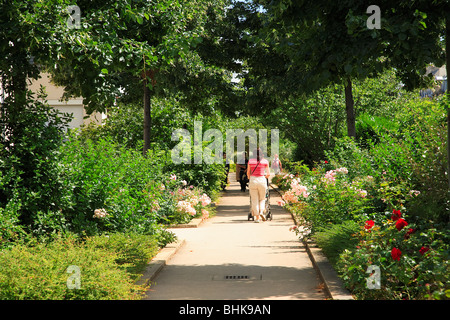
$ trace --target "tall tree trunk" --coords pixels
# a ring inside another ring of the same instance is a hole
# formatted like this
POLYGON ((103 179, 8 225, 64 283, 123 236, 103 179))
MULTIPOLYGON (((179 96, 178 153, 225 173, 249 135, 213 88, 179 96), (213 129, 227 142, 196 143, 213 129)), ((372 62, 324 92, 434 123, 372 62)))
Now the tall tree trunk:
POLYGON ((355 137, 356 135, 355 115, 354 108, 354 102, 352 90, 352 83, 350 78, 348 78, 347 81, 345 88, 345 100, 346 106, 347 122, 347 126, 348 136, 351 137, 355 137))
POLYGON ((446 93, 447 101, 447 173, 449 188, 450 190, 450 94, 449 87, 450 65, 450 13, 447 13, 446 18, 446 32, 445 36, 446 42, 445 48, 446 56, 446 66, 447 88, 446 93))
POLYGON ((150 148, 151 136, 151 97, 150 88, 148 87, 148 83, 147 76, 144 81, 144 96, 143 100, 144 104, 144 137, 143 135, 144 141, 143 153, 145 157, 147 152, 150 148))

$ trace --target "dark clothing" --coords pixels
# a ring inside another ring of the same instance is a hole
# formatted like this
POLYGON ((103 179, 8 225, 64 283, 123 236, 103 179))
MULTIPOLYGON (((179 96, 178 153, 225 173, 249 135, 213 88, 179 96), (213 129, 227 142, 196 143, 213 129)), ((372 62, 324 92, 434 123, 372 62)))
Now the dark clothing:
POLYGON ((245 166, 241 166, 240 172, 239 175, 240 179, 241 191, 245 191, 246 190, 247 182, 248 184, 248 179, 246 171, 247 171, 248 159, 246 159, 245 162, 245 166))

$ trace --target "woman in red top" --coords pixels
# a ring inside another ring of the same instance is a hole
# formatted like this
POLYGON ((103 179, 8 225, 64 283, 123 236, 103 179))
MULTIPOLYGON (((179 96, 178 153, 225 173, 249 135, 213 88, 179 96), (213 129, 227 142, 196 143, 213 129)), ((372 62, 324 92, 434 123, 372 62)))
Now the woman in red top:
POLYGON ((251 200, 252 210, 252 214, 256 222, 260 222, 261 218, 265 222, 264 212, 265 208, 265 198, 267 187, 267 180, 270 175, 269 167, 269 163, 265 158, 264 160, 263 153, 259 147, 253 154, 253 158, 249 160, 247 168, 247 175, 249 178, 249 188, 251 200))

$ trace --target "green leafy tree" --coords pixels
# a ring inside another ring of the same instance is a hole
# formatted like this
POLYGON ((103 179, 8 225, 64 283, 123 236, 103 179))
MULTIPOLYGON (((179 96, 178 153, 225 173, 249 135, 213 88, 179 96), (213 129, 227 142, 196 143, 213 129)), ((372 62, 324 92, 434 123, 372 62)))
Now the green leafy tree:
POLYGON ((63 53, 59 50, 53 50, 54 64, 49 65, 48 69, 56 83, 65 86, 67 96, 83 96, 89 112, 96 110, 103 111, 114 104, 116 97, 121 96, 136 100, 136 93, 139 93, 144 105, 144 154, 150 146, 152 121, 151 116, 151 97, 156 95, 160 96, 181 91, 190 99, 198 102, 201 91, 194 86, 202 87, 205 81, 219 78, 222 74, 222 70, 211 68, 205 64, 196 49, 207 33, 205 26, 210 14, 221 9, 222 1, 209 2, 193 0, 187 1, 166 0, 155 3, 144 1, 105 1, 100 4, 81 0, 77 4, 81 10, 81 27, 68 30, 62 22, 56 31, 61 39, 63 53))
POLYGON ((222 69, 206 64, 198 52, 197 47, 209 34, 206 25, 211 18, 220 15, 225 1, 171 0, 159 1, 155 3, 147 1, 108 0, 100 2, 84 1, 48 0, 44 1, 2 1, 2 29, 1 50, 7 58, 1 65, 5 91, 24 97, 27 78, 37 78, 42 71, 50 72, 54 83, 65 87, 65 97, 82 96, 88 112, 103 111, 113 106, 117 97, 136 101, 138 95, 144 106, 144 152, 149 148, 152 123, 150 107, 152 95, 164 96, 176 92, 183 92, 186 101, 192 106, 202 106, 215 89, 227 87, 225 83, 229 79, 222 69))
POLYGON ((424 83, 422 76, 426 63, 442 61, 442 51, 434 37, 428 41, 427 36, 435 34, 439 22, 424 25, 426 17, 421 10, 405 4, 397 8, 385 1, 379 4, 381 8, 381 29, 369 28, 367 11, 369 4, 359 1, 338 2, 334 1, 309 1, 295 2, 282 0, 274 1, 252 1, 265 9, 260 11, 261 22, 252 32, 254 45, 267 53, 272 53, 274 58, 280 65, 266 58, 264 63, 259 63, 260 67, 250 69, 248 78, 259 82, 258 86, 271 95, 279 95, 281 99, 291 96, 298 96, 327 86, 332 83, 344 85, 347 119, 348 136, 355 136, 355 115, 352 83, 356 80, 377 76, 384 70, 395 66, 404 83, 411 89, 424 83), (270 73, 269 77, 264 77, 264 72, 270 73), (409 37, 405 32, 412 34, 409 37))
POLYGON ((45 96, 41 93, 34 97, 27 89, 27 78, 37 78, 39 74, 39 62, 45 58, 52 37, 49 29, 54 23, 52 16, 58 12, 57 1, 54 6, 49 6, 46 17, 36 18, 35 24, 30 20, 36 10, 43 9, 44 4, 27 1, 0 1, 0 50, 2 57, 0 64, 0 176, 0 206, 13 211, 5 213, 17 217, 17 221, 25 225, 30 225, 37 216, 50 212, 56 212, 59 208, 58 200, 62 199, 65 193, 59 178, 59 169, 56 163, 57 151, 62 141, 62 134, 68 121, 68 116, 60 114, 51 108, 44 102, 45 96), (15 206, 10 206, 11 202, 15 202, 15 206))
MULTIPOLYGON (((450 2, 446 0, 427 1, 423 0, 399 1, 394 4, 389 1, 379 1, 378 5, 380 9, 381 23, 381 29, 371 31, 373 41, 384 44, 383 56, 389 59, 391 65, 396 68, 398 74, 407 88, 411 89, 427 85, 424 75, 426 66, 430 64, 442 66, 445 62, 448 76, 450 69, 450 2)), ((368 32, 364 27, 365 17, 354 10, 349 13, 348 23, 349 31, 356 36, 368 32)), ((450 189, 450 140, 450 108, 448 104, 450 100, 449 93, 447 89, 447 177, 450 189)))
MULTIPOLYGON (((254 22, 251 29, 247 27, 245 36, 253 42, 253 51, 258 55, 246 57, 249 68, 245 83, 259 96, 275 97, 275 101, 282 101, 292 96, 302 97, 306 93, 325 87, 333 83, 344 85, 348 136, 356 136, 355 102, 352 84, 358 79, 374 78, 386 69, 395 68, 397 74, 408 90, 425 86, 430 83, 430 77, 423 77, 428 64, 442 65, 448 57, 449 13, 449 4, 448 0, 427 1, 423 0, 394 2, 388 1, 378 1, 374 7, 369 2, 353 1, 339 2, 326 0, 320 1, 256 0, 248 4, 249 12, 247 16, 254 22), (372 19, 378 19, 374 25, 372 19)), ((450 146, 447 156, 450 160, 450 146)), ((450 110, 447 119, 450 123, 450 110)))

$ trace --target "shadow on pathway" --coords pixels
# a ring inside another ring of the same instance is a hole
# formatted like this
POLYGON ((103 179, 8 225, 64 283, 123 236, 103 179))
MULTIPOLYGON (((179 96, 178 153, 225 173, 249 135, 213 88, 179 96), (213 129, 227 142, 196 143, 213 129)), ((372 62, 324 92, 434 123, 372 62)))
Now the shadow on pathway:
MULTIPOLYGON (((223 194, 218 205, 216 216, 202 223, 198 228, 182 229, 171 229, 181 239, 185 239, 185 244, 167 264, 153 282, 146 296, 146 300, 223 300, 246 299, 284 299, 288 300, 307 299, 326 299, 321 289, 317 274, 305 249, 294 233, 288 230, 294 223, 289 212, 277 205, 278 193, 271 189, 271 207, 274 220, 261 223, 255 223, 247 219, 249 208, 249 192, 240 192, 238 183, 233 181, 223 194)), ((231 181, 235 176, 230 176, 231 181)))

